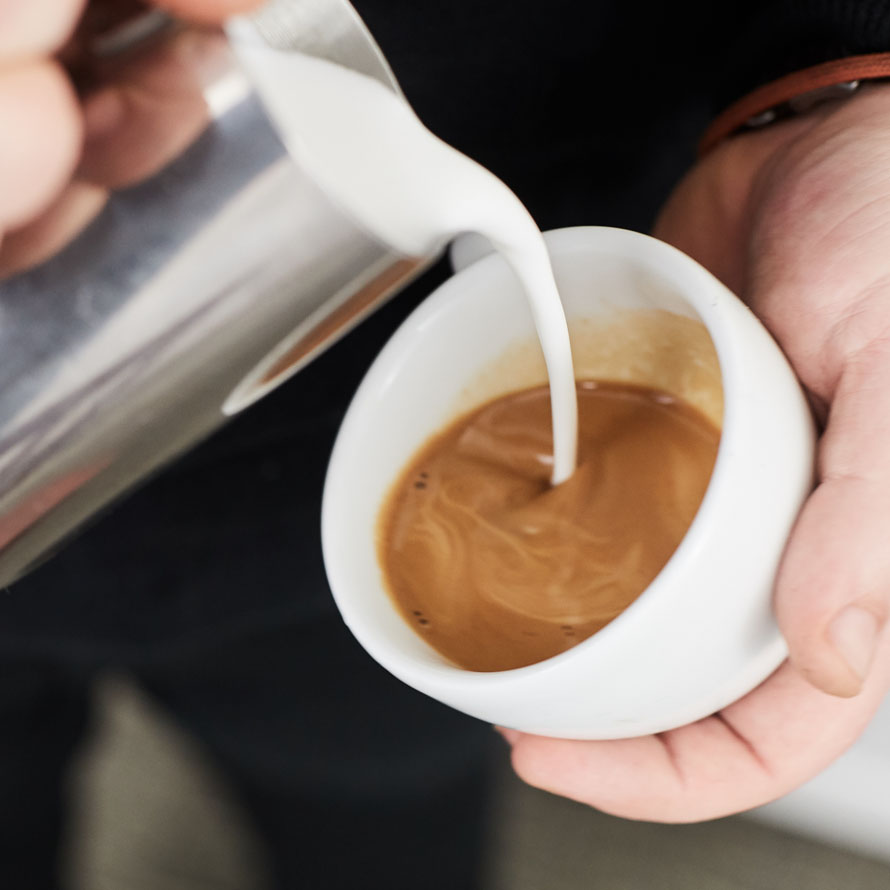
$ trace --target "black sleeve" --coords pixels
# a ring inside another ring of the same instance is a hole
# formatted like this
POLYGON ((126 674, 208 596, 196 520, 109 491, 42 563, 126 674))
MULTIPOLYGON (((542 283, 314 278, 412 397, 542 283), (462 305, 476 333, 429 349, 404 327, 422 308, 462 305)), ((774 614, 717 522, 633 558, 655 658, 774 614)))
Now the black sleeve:
POLYGON ((722 77, 718 78, 714 99, 716 110, 720 110, 757 87, 790 73, 828 61, 855 55, 890 51, 890 0, 783 0, 759 4, 745 17, 724 58, 722 77))

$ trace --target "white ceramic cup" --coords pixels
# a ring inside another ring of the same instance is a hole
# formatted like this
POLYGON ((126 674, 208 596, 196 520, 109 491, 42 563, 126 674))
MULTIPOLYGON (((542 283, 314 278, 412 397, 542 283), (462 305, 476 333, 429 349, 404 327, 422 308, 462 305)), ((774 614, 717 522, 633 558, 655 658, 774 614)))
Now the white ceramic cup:
POLYGON ((451 706, 489 722, 537 734, 574 738, 617 738, 659 732, 712 714, 760 684, 782 661, 787 653, 770 608, 778 562, 797 513, 812 486, 815 436, 810 411, 793 372, 774 341, 749 310, 705 269, 676 249, 644 235, 617 229, 586 227, 548 232, 546 239, 572 331, 578 377, 596 375, 655 385, 682 395, 722 422, 722 439, 709 487, 688 533, 662 571, 636 601, 606 627, 568 651, 528 667, 486 674, 457 668, 429 647, 398 613, 385 589, 377 554, 378 515, 396 478, 427 439, 469 409, 494 397, 545 380, 530 314, 517 281, 500 256, 486 256, 447 281, 403 323, 369 370, 345 418, 330 462, 324 498, 322 528, 325 563, 337 605, 356 638, 380 664, 411 686, 451 706))

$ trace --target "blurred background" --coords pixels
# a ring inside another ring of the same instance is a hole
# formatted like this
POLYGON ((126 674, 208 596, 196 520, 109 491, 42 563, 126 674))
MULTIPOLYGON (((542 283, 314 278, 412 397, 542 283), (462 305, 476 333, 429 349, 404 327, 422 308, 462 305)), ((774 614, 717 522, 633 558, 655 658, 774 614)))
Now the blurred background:
MULTIPOLYGON (((664 826, 616 819, 523 785, 508 770, 506 745, 495 752, 496 789, 487 831, 484 886, 493 890, 575 890, 594 887, 612 890, 737 890, 804 888, 808 890, 883 890, 890 885, 890 756, 890 708, 885 707, 864 737, 844 758, 798 792, 754 814, 690 826, 664 826)), ((96 690, 97 731, 70 772, 69 783, 75 817, 68 834, 65 873, 71 890, 263 890, 270 885, 261 844, 203 751, 177 728, 123 676, 107 675, 96 690)), ((368 875, 366 887, 387 887, 386 875, 368 875)))

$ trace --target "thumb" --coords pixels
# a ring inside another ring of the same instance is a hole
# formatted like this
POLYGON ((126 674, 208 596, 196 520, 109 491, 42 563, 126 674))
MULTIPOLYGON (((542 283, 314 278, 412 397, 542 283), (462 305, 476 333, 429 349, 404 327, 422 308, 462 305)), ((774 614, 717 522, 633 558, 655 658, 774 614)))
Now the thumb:
POLYGON ((804 507, 790 539, 777 578, 775 608, 779 625, 789 645, 791 662, 815 687, 832 694, 851 697, 860 691, 883 639, 890 602, 890 390, 890 351, 884 346, 865 351, 844 366, 831 407, 828 425, 820 446, 819 469, 820 483, 804 507))

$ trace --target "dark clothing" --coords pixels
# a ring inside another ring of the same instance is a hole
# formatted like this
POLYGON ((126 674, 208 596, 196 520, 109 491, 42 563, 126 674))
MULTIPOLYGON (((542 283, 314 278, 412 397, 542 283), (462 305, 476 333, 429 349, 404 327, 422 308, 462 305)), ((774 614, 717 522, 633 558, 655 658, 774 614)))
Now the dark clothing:
POLYGON ((789 73, 827 61, 856 55, 890 51, 890 4, 885 0, 781 0, 777 2, 752 4, 750 15, 745 16, 728 49, 715 99, 718 110, 754 88, 789 73))
MULTIPOLYGON (((86 690, 93 672, 111 666, 125 669, 166 705, 226 769, 274 852, 282 887, 445 887, 472 888, 484 799, 483 766, 492 731, 406 689, 375 666, 343 630, 330 599, 319 549, 319 505, 326 462, 344 408, 365 369, 396 324, 448 273, 443 263, 296 378, 126 500, 48 563, 12 588, 0 601, 0 825, 0 886, 53 887, 51 877, 35 878, 59 823, 58 778, 85 725, 86 690), (411 831, 422 870, 408 853, 411 831)), ((500 175, 523 198, 542 228, 598 223, 646 230, 673 183, 691 162, 696 139, 717 105, 789 70, 837 56, 889 47, 890 2, 599 3, 558 0, 527 5, 508 0, 432 4, 414 0, 361 0, 357 2, 417 111, 435 132, 500 175)))
MULTIPOLYGON (((469 890, 477 886, 486 817, 488 757, 494 746, 504 747, 488 727, 468 720, 399 684, 364 654, 335 614, 327 613, 262 628, 246 628, 226 639, 158 649, 150 657, 124 665, 134 680, 194 736, 225 777, 266 846, 276 887, 304 890, 354 890, 358 888, 469 890)), ((89 729, 89 692, 95 671, 65 659, 0 659, 0 800, 0 886, 7 890, 53 890, 58 886, 53 852, 62 829, 64 774, 72 754, 89 729)))

